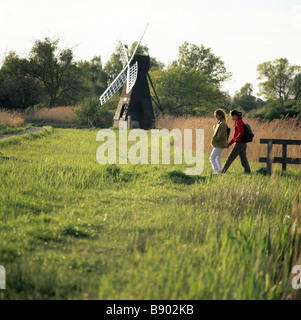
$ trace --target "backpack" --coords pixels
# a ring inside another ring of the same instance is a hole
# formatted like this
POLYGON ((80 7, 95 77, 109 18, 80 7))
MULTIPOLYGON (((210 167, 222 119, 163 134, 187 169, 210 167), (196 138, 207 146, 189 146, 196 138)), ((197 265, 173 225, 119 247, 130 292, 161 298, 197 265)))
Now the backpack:
POLYGON ((246 143, 252 142, 253 140, 254 135, 251 129, 250 125, 244 123, 243 126, 244 132, 244 136, 243 134, 242 140, 246 143))

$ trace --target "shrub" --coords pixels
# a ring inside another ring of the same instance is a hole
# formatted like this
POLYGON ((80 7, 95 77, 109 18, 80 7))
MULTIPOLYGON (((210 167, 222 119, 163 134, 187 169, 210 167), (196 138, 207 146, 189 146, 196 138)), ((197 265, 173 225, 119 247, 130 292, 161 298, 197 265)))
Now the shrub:
POLYGON ((116 98, 111 101, 103 106, 100 105, 99 97, 91 97, 89 98, 85 98, 75 109, 76 118, 79 124, 82 125, 96 127, 108 127, 112 126, 112 123, 114 112, 112 109, 117 107, 117 103, 116 98))

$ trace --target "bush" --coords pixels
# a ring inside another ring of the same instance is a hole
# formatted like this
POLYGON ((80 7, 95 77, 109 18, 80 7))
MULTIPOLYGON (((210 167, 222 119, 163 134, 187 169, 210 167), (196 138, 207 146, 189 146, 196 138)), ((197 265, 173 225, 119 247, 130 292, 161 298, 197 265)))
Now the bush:
POLYGON ((267 119, 271 120, 274 119, 280 119, 282 116, 279 111, 275 107, 271 106, 266 106, 265 109, 264 118, 267 119))
POLYGON ((76 118, 79 124, 82 125, 94 127, 108 127, 112 126, 112 122, 115 110, 111 110, 117 108, 117 103, 116 98, 112 99, 108 103, 103 106, 100 105, 99 97, 91 97, 89 98, 85 98, 75 109, 76 118))

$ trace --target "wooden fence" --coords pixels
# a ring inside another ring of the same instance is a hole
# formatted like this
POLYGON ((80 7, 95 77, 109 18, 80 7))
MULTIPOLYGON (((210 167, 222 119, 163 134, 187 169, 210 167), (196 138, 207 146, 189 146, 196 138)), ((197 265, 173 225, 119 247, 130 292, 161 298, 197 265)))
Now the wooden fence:
POLYGON ((286 170, 286 165, 289 164, 301 164, 301 158, 287 158, 287 146, 290 145, 301 145, 301 140, 295 140, 273 139, 260 139, 260 143, 263 144, 267 144, 267 157, 265 158, 261 157, 259 158, 259 162, 266 162, 267 164, 267 173, 271 173, 272 169, 272 163, 281 163, 282 165, 282 170, 286 170), (272 160, 272 148, 273 144, 282 144, 282 157, 274 157, 272 160))

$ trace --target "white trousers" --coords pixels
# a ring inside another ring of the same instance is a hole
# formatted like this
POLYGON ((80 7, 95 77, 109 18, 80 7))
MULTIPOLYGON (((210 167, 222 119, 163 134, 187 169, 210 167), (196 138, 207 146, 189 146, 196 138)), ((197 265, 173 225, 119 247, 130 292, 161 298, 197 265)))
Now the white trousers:
POLYGON ((210 162, 211 162, 214 173, 216 173, 220 171, 222 169, 221 162, 222 155, 223 149, 219 148, 213 148, 213 149, 210 156, 210 162))

